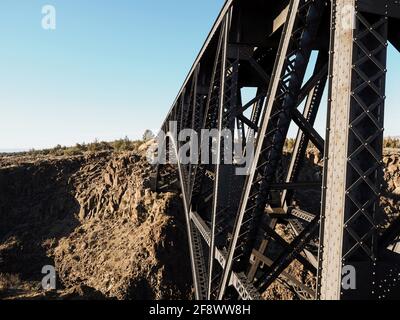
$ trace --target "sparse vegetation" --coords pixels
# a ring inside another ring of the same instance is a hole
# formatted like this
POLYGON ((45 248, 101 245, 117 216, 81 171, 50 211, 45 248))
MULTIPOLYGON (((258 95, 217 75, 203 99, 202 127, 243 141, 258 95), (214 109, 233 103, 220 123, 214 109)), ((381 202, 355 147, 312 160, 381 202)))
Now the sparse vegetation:
POLYGON ((21 156, 75 156, 82 155, 86 153, 91 153, 107 151, 110 152, 122 152, 133 151, 137 150, 139 146, 145 142, 147 142, 155 137, 154 133, 150 130, 146 130, 143 135, 143 140, 130 140, 128 136, 125 136, 125 138, 109 142, 104 141, 100 141, 96 139, 91 143, 78 143, 74 146, 69 146, 69 147, 58 145, 53 148, 38 150, 32 149, 26 152, 0 153, 0 156, 14 155, 17 154, 21 156))
MULTIPOLYGON (((110 142, 100 141, 96 139, 91 143, 78 143, 74 146, 69 147, 58 145, 54 148, 39 150, 32 149, 26 152, 18 152, 19 155, 26 156, 44 156, 48 155, 57 156, 74 156, 81 155, 88 152, 98 152, 107 151, 116 152, 135 151, 141 144, 154 138, 153 132, 147 129, 143 135, 143 140, 131 140, 127 137, 110 142)), ((383 147, 391 149, 400 149, 400 138, 394 137, 388 137, 384 139, 383 147)), ((287 152, 292 152, 295 144, 295 139, 289 137, 285 142, 284 150, 287 152)), ((313 145, 310 141, 308 148, 313 148, 313 145)), ((0 153, 0 155, 8 155, 5 153, 0 153)), ((12 155, 16 153, 8 153, 12 155)))
POLYGON ((289 152, 292 152, 293 149, 295 144, 295 139, 291 138, 287 138, 289 139, 286 139, 284 149, 289 152))
POLYGON ((127 137, 109 142, 95 140, 94 142, 90 143, 79 143, 74 146, 69 147, 58 145, 54 148, 39 150, 32 149, 26 152, 18 152, 19 155, 24 156, 44 156, 48 155, 53 156, 73 156, 82 155, 88 152, 90 153, 106 151, 117 152, 133 151, 137 149, 144 141, 138 140, 131 140, 127 137))
MULTIPOLYGON (((385 148, 394 149, 400 149, 400 138, 396 137, 388 137, 384 139, 383 147, 385 148)), ((294 147, 295 141, 295 139, 289 138, 285 140, 285 145, 284 147, 286 151, 292 151, 294 147)), ((315 146, 310 142, 308 146, 309 149, 313 148, 315 146)))
POLYGON ((400 147, 400 138, 389 137, 384 139, 384 148, 399 149, 400 147))

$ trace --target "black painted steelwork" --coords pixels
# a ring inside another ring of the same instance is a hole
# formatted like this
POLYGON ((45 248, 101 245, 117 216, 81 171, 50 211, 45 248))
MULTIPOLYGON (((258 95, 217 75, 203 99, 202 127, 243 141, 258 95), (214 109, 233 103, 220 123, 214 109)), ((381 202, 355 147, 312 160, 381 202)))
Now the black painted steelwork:
POLYGON ((184 144, 171 135, 166 141, 169 158, 178 160, 178 165, 157 165, 157 188, 162 191, 178 187, 182 193, 186 218, 194 286, 197 299, 259 299, 276 280, 283 283, 300 299, 382 297, 378 290, 360 289, 345 293, 341 288, 341 274, 346 264, 354 264, 372 288, 394 270, 396 258, 386 252, 388 247, 399 235, 399 223, 395 222, 383 232, 379 230, 377 212, 379 201, 382 164, 383 116, 385 95, 386 51, 388 38, 397 49, 400 44, 399 34, 395 31, 399 22, 397 1, 386 0, 380 5, 367 0, 285 0, 270 2, 262 0, 229 0, 225 4, 162 126, 163 132, 178 132, 183 129, 192 129, 203 139, 201 129, 217 130, 216 140, 208 137, 209 147, 197 155, 195 163, 181 164, 179 150, 184 144), (247 176, 236 175, 240 164, 225 162, 224 153, 229 142, 223 139, 222 129, 230 130, 238 140, 255 145, 254 157, 247 176), (311 142, 324 157, 322 176, 304 179, 301 173, 307 161, 306 154, 311 142), (329 102, 326 141, 314 127, 326 84, 329 78, 329 102), (322 200, 322 209, 295 202, 296 194, 313 189, 316 203, 322 200), (338 98, 349 102, 343 104, 343 112, 348 114, 348 122, 335 121, 333 108, 338 98), (290 157, 284 145, 292 123, 299 128, 290 157), (338 41, 343 41, 351 50, 340 52, 351 60, 350 66, 343 66, 335 52, 338 41), (343 144, 331 162, 333 146, 338 135, 335 130, 343 130, 343 144), (290 267, 302 268, 308 281, 297 277, 286 270, 290 267), (336 25, 351 17, 350 31, 336 25), (335 177, 332 172, 344 174, 338 177, 342 187, 335 189, 335 177), (291 232, 291 240, 280 231, 283 224, 291 232), (250 87, 254 97, 245 100, 250 87), (199 159, 215 160, 203 165, 199 159), (340 204, 332 203, 336 197, 343 200, 340 204), (326 264, 333 260, 329 274, 326 264), (336 216, 333 208, 338 208, 340 214, 336 216), (340 93, 341 86, 348 89, 340 93), (333 74, 343 69, 343 74, 333 74))

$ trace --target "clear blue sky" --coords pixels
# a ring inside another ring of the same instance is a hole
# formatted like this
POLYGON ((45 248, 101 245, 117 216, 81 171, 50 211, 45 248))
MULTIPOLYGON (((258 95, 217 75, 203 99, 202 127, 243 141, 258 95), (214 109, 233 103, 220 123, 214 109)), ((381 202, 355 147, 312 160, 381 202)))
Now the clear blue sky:
MULTIPOLYGON (((78 142, 89 142, 95 139, 108 140, 124 137, 139 138, 146 128, 157 129, 169 108, 225 0, 61 0, 1 0, 0 5, 0 86, 1 118, 0 149, 18 149, 51 147, 57 145, 73 145, 78 142), (46 31, 41 28, 42 6, 46 4, 54 5, 57 11, 57 30, 46 31)), ((400 118, 399 103, 400 75, 393 71, 389 73, 388 86, 387 135, 400 135, 397 122, 400 118)), ((392 70, 400 65, 400 54, 396 63, 392 52, 389 58, 392 70)), ((319 126, 323 126, 325 120, 322 115, 319 126)))

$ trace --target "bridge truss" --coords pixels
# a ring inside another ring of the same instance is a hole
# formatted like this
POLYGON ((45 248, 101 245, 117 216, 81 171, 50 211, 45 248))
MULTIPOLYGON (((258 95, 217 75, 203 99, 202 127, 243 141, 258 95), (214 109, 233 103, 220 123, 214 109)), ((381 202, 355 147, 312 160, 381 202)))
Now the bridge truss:
MULTIPOLYGON (((210 164, 180 163, 179 149, 185 144, 170 136, 166 141, 169 156, 179 160, 177 165, 158 165, 156 188, 166 190, 179 182, 185 214, 194 287, 196 299, 262 299, 269 288, 278 282, 284 284, 300 299, 376 299, 400 297, 396 282, 398 278, 398 255, 387 248, 399 235, 400 223, 396 221, 383 225, 379 207, 381 192, 386 63, 388 41, 400 51, 400 3, 396 0, 284 0, 276 1, 254 0, 227 0, 161 128, 163 132, 177 132, 187 127, 201 135, 201 129, 229 129, 239 141, 254 143, 254 158, 246 175, 237 175, 238 163, 229 164, 224 157, 225 141, 220 134, 215 148, 208 151, 218 159, 210 164), (308 175, 303 172, 309 163, 306 155, 311 144, 322 157, 321 174, 308 175), (322 136, 314 126, 320 107, 325 105, 328 111, 326 133, 322 136), (358 280, 356 288, 344 289, 342 278, 348 266, 355 268, 358 280), (291 153, 287 151, 285 144, 291 126, 295 126, 298 131, 291 153), (289 269, 301 270, 301 276, 294 275, 289 269), (306 195, 302 202, 297 199, 300 194, 306 195), (323 103, 326 89, 328 104, 323 103)), ((211 155, 198 154, 197 159, 211 155)))

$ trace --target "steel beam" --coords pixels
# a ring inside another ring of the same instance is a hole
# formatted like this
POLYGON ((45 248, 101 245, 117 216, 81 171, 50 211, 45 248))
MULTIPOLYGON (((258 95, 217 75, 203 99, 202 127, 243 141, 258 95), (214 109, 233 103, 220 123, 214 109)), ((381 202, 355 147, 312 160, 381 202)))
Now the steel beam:
POLYGON ((176 181, 180 182, 186 221, 191 265, 196 299, 233 298, 224 294, 229 286, 235 288, 240 299, 260 299, 263 292, 275 281, 289 284, 301 298, 309 299, 315 292, 284 270, 296 259, 311 273, 315 275, 315 248, 319 248, 316 298, 323 299, 383 298, 386 294, 377 287, 392 276, 398 259, 387 250, 388 243, 399 238, 399 222, 393 222, 379 237, 377 214, 380 192, 387 42, 391 41, 399 50, 400 5, 398 0, 283 0, 268 4, 261 0, 227 0, 161 127, 167 133, 171 120, 177 121, 177 129, 190 128, 199 133, 201 129, 218 129, 216 163, 182 165, 179 161, 179 142, 168 139, 169 158, 178 160, 177 166, 157 167, 156 175, 161 177, 159 191, 176 190, 176 181), (222 129, 230 129, 234 136, 256 144, 255 155, 247 177, 236 177, 237 164, 224 164, 223 157, 222 129), (323 181, 298 181, 310 140, 324 155, 323 181), (321 212, 310 213, 294 200, 295 190, 318 187, 323 184, 321 212), (329 80, 328 122, 325 141, 315 128, 314 124, 328 76, 329 80), (344 290, 341 284, 344 266, 354 266, 361 281, 355 290, 344 290), (290 125, 293 121, 299 128, 292 157, 287 164, 284 147, 290 125), (304 81, 312 50, 320 51, 314 71, 308 81, 304 81), (283 222, 294 231, 292 243, 282 236, 276 228, 278 222, 283 222), (247 103, 242 103, 241 89, 256 88, 256 96, 247 103), (331 27, 329 59, 327 63, 328 40, 325 35, 331 27), (327 22, 329 8, 331 6, 331 22, 327 22), (303 113, 298 110, 304 101, 303 113), (319 238, 315 233, 320 224, 319 238))
POLYGON ((358 0, 357 3, 358 10, 374 14, 378 14, 384 16, 392 17, 400 19, 400 2, 397 0, 358 0))
POLYGON ((222 143, 222 130, 224 129, 225 87, 227 60, 228 39, 230 20, 230 16, 228 12, 224 20, 222 35, 223 34, 222 42, 221 73, 221 78, 220 83, 221 83, 219 95, 218 126, 218 132, 216 156, 217 161, 215 175, 214 186, 213 203, 211 217, 211 228, 210 251, 209 257, 208 282, 208 287, 207 298, 210 299, 211 297, 212 285, 214 270, 213 266, 215 258, 215 239, 218 209, 218 205, 220 193, 219 194, 220 182, 220 169, 222 157, 221 155, 222 143))
MULTIPOLYGON (((261 298, 258 292, 252 284, 248 282, 246 278, 243 274, 238 274, 232 271, 232 275, 229 283, 233 285, 237 290, 242 300, 260 300, 261 298)), ((195 212, 191 212, 190 215, 192 222, 193 220, 194 225, 202 236, 204 240, 209 246, 211 243, 211 231, 209 227, 201 217, 195 212)), ((226 253, 215 247, 215 259, 219 262, 220 266, 224 268, 226 264, 226 253)))
POLYGON ((177 143, 171 135, 170 137, 171 148, 178 162, 178 169, 181 185, 184 209, 186 222, 190 256, 195 294, 197 300, 205 300, 207 297, 207 271, 204 262, 204 255, 201 250, 198 232, 193 225, 190 218, 190 205, 188 197, 188 193, 186 179, 184 171, 179 161, 179 157, 177 143))
MULTIPOLYGON (((302 87, 307 89, 306 90, 302 89, 308 94, 304 107, 303 116, 310 125, 313 126, 315 122, 322 98, 327 79, 327 74, 328 70, 327 65, 327 53, 323 52, 323 53, 320 52, 317 59, 314 74, 308 82, 302 87)), ((299 128, 292 153, 291 159, 285 181, 288 183, 296 181, 300 172, 307 151, 308 145, 310 140, 306 134, 299 128)), ((282 193, 281 202, 282 207, 286 209, 290 203, 293 193, 286 190, 282 193)), ((301 94, 299 98, 299 102, 305 98, 305 94, 301 94)))
POLYGON ((371 298, 373 294, 375 270, 377 260, 376 239, 378 226, 376 215, 382 169, 383 114, 384 110, 387 41, 387 24, 388 20, 386 15, 365 13, 357 10, 359 2, 355 0, 335 0, 332 7, 332 35, 331 64, 329 74, 330 79, 328 135, 326 146, 323 201, 320 240, 320 264, 318 298, 323 299, 371 298), (357 290, 345 290, 342 286, 342 271, 346 265, 356 268, 358 277, 357 290))
MULTIPOLYGON (((256 144, 255 158, 250 171, 242 197, 240 209, 238 213, 233 236, 229 249, 228 263, 225 269, 219 298, 222 299, 232 263, 235 257, 240 260, 242 264, 250 258, 251 247, 255 245, 254 241, 260 233, 264 232, 263 228, 273 235, 274 231, 267 226, 260 228, 260 224, 270 188, 276 173, 282 153, 285 138, 289 128, 291 111, 297 107, 297 101, 311 53, 311 48, 317 32, 323 10, 322 3, 318 2, 292 0, 290 4, 288 18, 282 34, 282 38, 270 85, 262 123, 256 144)), ((304 260, 295 252, 299 259, 304 260)), ((276 239, 280 240, 279 235, 276 239)))
MULTIPOLYGON (((219 299, 222 299, 225 293, 226 287, 228 285, 228 281, 232 271, 231 269, 240 231, 245 213, 248 198, 250 197, 251 184, 254 178, 256 171, 257 161, 262 150, 262 142, 267 130, 268 121, 272 110, 274 100, 270 98, 268 102, 270 107, 268 107, 269 113, 264 118, 263 124, 259 135, 261 142, 257 142, 257 148, 255 152, 255 156, 249 176, 247 180, 245 192, 242 201, 239 214, 237 218, 232 241, 229 249, 227 261, 224 271, 219 295, 219 299)), ((279 51, 284 53, 279 56, 275 74, 282 74, 287 51, 290 43, 290 39, 296 18, 296 13, 299 6, 300 0, 292 0, 289 12, 289 18, 286 23, 283 35, 282 47, 279 51)), ((278 88, 278 76, 273 81, 271 85, 272 86, 270 94, 275 98, 278 88)))

